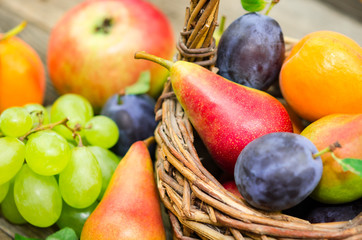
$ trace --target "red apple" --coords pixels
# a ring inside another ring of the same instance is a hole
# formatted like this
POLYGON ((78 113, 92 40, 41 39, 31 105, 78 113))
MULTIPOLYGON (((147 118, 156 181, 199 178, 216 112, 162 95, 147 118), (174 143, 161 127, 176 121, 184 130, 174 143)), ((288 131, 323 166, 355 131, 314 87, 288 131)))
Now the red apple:
POLYGON ((227 181, 223 183, 222 184, 223 187, 230 192, 236 196, 241 197, 239 198, 243 198, 238 189, 236 184, 234 180, 230 180, 228 181, 227 181))
POLYGON ((28 103, 36 103, 43 104, 46 83, 45 72, 45 68, 37 52, 29 45, 26 42, 15 36, 18 32, 22 31, 26 24, 26 21, 8 32, 4 34, 0 34, 0 113, 7 108, 15 106, 22 106, 28 103))
POLYGON ((75 93, 82 95, 88 99, 95 108, 100 108, 110 96, 136 82, 141 72, 149 69, 151 73, 151 85, 148 93, 156 98, 161 92, 168 73, 164 68, 146 61, 138 61, 133 58, 136 51, 144 50, 164 58, 171 59, 175 52, 175 42, 173 30, 168 19, 158 8, 143 0, 92 0, 83 2, 67 12, 53 28, 49 40, 47 63, 50 77, 55 87, 60 94, 75 93))

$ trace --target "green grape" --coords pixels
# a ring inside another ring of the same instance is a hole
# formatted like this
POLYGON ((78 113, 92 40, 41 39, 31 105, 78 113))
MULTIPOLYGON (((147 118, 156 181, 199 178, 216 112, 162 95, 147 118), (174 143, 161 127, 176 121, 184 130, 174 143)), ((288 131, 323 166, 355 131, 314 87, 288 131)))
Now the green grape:
POLYGON ((70 157, 70 148, 69 144, 66 139, 54 131, 50 130, 44 130, 31 134, 26 145, 25 157, 28 164, 31 169, 38 174, 46 176, 54 175, 60 173, 65 168, 69 161, 70 157))
POLYGON ((0 140, 0 184, 7 182, 13 178, 20 169, 23 164, 25 155, 25 144, 18 139, 14 137, 2 137, 0 140))
POLYGON ((63 198, 66 203, 71 206, 75 208, 85 208, 89 206, 95 202, 100 193, 102 186, 102 173, 99 164, 97 160, 90 150, 86 147, 76 147, 71 150, 71 158, 67 166, 59 175, 59 187, 63 198))
POLYGON ((45 107, 47 114, 49 118, 49 122, 51 122, 51 111, 52 105, 49 105, 45 107))
POLYGON ((37 174, 30 169, 27 164, 24 164, 22 168, 15 178, 14 185, 14 197, 17 208, 26 221, 35 226, 40 227, 48 227, 55 223, 60 217, 62 206, 62 199, 56 180, 54 176, 44 176, 37 174))
POLYGON ((32 119, 29 112, 24 108, 18 107, 12 107, 7 109, 3 112, 2 113, 0 117, 0 127, 3 134, 7 136, 15 137, 19 137, 24 135, 29 131, 31 130, 33 123, 32 124, 32 119))
POLYGON ((107 188, 113 174, 118 165, 120 158, 112 152, 110 150, 97 146, 90 146, 89 149, 93 154, 96 158, 100 166, 102 174, 102 189, 100 195, 98 196, 98 200, 101 200, 107 188))
POLYGON ((14 180, 13 178, 10 182, 8 193, 3 201, 2 200, 1 206, 1 210, 3 217, 11 223, 16 224, 22 224, 26 223, 26 221, 19 212, 15 203, 14 196, 14 180))
POLYGON ((70 206, 64 202, 63 201, 63 206, 62 211, 60 217, 56 223, 57 226, 61 229, 67 227, 72 228, 76 233, 79 238, 84 224, 87 219, 97 206, 99 202, 95 201, 93 204, 86 208, 78 209, 70 206))
MULTIPOLYGON (((73 94, 64 94, 56 100, 53 104, 51 108, 51 121, 52 123, 60 121, 67 117, 70 119, 67 123, 68 127, 74 128, 78 124, 84 127, 85 123, 90 120, 93 116, 93 109, 89 101, 83 97, 79 95, 73 94)), ((56 131, 68 140, 73 140, 72 132, 63 125, 59 125, 54 128, 55 132, 56 131)))
POLYGON ((50 122, 48 112, 45 108, 45 107, 39 104, 35 104, 35 103, 33 104, 28 104, 24 105, 24 107, 30 114, 32 118, 33 123, 32 127, 34 128, 39 126, 41 122, 43 124, 47 124, 50 122))
POLYGON ((0 203, 4 200, 8 192, 9 188, 9 186, 10 182, 7 182, 0 185, 0 203))
POLYGON ((105 148, 110 148, 116 144, 118 140, 119 136, 119 132, 118 128, 116 124, 113 120, 108 117, 100 115, 94 117, 86 123, 84 133, 85 131, 85 136, 88 142, 92 145, 99 146, 105 148))
POLYGON ((76 146, 73 141, 68 141, 69 148, 71 149, 75 147, 76 147, 76 146))

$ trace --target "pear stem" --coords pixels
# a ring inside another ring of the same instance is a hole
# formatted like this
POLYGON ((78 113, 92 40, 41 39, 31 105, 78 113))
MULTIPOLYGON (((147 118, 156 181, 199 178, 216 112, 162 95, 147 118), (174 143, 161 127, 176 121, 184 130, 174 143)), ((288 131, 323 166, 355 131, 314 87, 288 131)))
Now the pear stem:
POLYGON ((135 59, 143 59, 151 61, 157 63, 166 68, 169 70, 170 70, 173 64, 174 63, 170 61, 156 56, 150 54, 145 52, 146 51, 139 51, 134 54, 135 59))
POLYGON ((155 141, 155 137, 153 136, 149 137, 147 139, 143 140, 143 141, 148 148, 152 143, 156 142, 155 141))
POLYGON ((21 23, 9 31, 4 34, 0 39, 0 41, 6 40, 7 39, 18 34, 19 33, 24 29, 27 24, 27 22, 26 21, 22 21, 21 23))
POLYGON ((314 154, 313 153, 313 158, 315 158, 319 157, 324 154, 328 152, 333 152, 336 148, 340 148, 342 147, 338 141, 330 145, 324 149, 323 149, 320 151, 314 154))

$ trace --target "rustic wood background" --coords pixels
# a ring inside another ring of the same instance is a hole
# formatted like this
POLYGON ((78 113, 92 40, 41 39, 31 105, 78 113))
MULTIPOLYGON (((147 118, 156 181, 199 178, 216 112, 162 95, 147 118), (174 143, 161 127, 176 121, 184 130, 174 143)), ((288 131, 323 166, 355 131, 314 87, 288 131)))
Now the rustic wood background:
MULTIPOLYGON (((276 19, 281 26, 285 35, 290 37, 299 38, 310 32, 320 30, 331 30, 340 32, 350 37, 362 45, 362 7, 361 0, 289 0, 281 0, 279 4, 271 11, 270 16, 276 19)), ((45 66, 46 64, 46 54, 49 35, 52 28, 65 12, 81 2, 83 0, 0 0, 0 32, 5 32, 17 25, 23 20, 27 20, 28 24, 25 30, 18 35, 34 48, 39 54, 45 66)), ((169 18, 174 28, 176 39, 183 25, 184 17, 184 10, 190 0, 148 0, 161 9, 169 18)), ((30 237, 46 238, 55 228, 40 229, 29 226, 15 226, 8 223, 7 221, 0 217, 0 239, 5 240, 12 239, 15 233, 20 233, 30 237)), ((246 12, 241 8, 240 0, 222 0, 220 4, 219 16, 224 15, 227 17, 226 26, 246 12)), ((57 95, 52 86, 51 82, 48 77, 46 96, 44 103, 46 105, 51 104, 57 95)))

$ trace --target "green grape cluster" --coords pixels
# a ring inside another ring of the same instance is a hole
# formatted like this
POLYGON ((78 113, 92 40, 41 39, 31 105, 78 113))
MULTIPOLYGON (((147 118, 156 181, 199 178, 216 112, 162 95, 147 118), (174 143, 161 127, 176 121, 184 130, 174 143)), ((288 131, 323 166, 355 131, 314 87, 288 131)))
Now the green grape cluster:
MULTIPOLYGON (((110 180, 121 158, 108 149, 116 145, 119 135, 116 123, 108 117, 94 115, 93 108, 87 99, 75 94, 66 94, 59 97, 52 106, 46 108, 39 104, 30 104, 20 107, 12 107, 7 109, 0 114, 0 207, 2 216, 14 224, 22 224, 26 222, 38 227, 47 227, 58 223, 64 228, 64 219, 69 218, 69 212, 89 212, 89 209, 94 209, 103 196, 110 180)), ((83 224, 77 222, 77 227, 83 224)))

